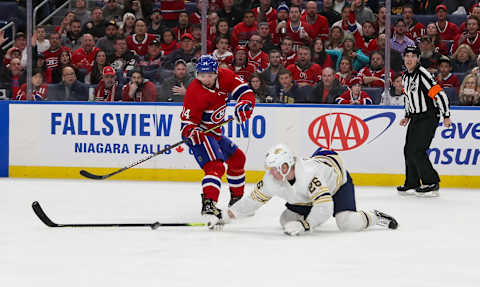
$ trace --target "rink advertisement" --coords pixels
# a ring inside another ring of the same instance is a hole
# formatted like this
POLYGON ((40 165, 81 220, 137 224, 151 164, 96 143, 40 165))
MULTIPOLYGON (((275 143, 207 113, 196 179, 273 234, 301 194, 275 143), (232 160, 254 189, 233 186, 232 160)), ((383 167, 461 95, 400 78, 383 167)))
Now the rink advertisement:
MULTIPOLYGON (((7 161, 10 176, 43 177, 79 177, 78 172, 82 168, 105 173, 127 165, 181 141, 179 116, 182 107, 178 104, 100 104, 86 103, 70 104, 48 103, 37 104, 19 103, 10 105, 9 142, 11 147, 7 161)), ((398 124, 404 113, 401 108, 376 106, 358 108, 349 106, 281 105, 258 105, 251 119, 242 125, 232 122, 223 127, 224 135, 233 140, 247 155, 247 181, 256 181, 263 175, 263 156, 270 146, 280 142, 288 143, 300 156, 309 156, 319 147, 339 151, 357 183, 375 185, 397 184, 402 182, 404 169, 403 148, 406 129, 398 124)), ((446 183, 451 186, 463 186, 480 185, 476 178, 480 176, 479 157, 480 121, 475 119, 479 109, 453 108, 453 126, 447 129, 439 126, 429 152, 430 158, 446 183)), ((202 175, 187 145, 181 145, 152 159, 133 169, 120 174, 111 179, 182 180, 198 180, 202 175)), ((234 107, 228 106, 226 114, 230 118, 234 107)))

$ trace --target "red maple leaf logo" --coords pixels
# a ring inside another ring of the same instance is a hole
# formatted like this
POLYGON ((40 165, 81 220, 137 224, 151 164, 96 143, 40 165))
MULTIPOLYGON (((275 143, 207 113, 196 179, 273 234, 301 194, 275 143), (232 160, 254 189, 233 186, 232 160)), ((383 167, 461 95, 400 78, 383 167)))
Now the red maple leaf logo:
POLYGON ((185 149, 181 146, 179 146, 176 148, 174 149, 179 153, 183 152, 184 150, 185 149))

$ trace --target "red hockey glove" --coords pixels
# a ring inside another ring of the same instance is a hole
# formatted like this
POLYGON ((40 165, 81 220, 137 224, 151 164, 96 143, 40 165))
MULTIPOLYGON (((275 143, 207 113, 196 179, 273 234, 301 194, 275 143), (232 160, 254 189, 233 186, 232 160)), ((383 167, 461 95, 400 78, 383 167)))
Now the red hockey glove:
POLYGON ((197 145, 202 143, 206 141, 207 139, 207 137, 205 133, 201 130, 197 128, 196 128, 194 129, 193 129, 189 132, 188 139, 193 145, 197 145))
POLYGON ((238 102, 235 107, 235 111, 234 115, 236 120, 238 123, 242 123, 249 119, 252 114, 253 110, 252 107, 252 103, 248 101, 243 100, 239 102, 238 102))

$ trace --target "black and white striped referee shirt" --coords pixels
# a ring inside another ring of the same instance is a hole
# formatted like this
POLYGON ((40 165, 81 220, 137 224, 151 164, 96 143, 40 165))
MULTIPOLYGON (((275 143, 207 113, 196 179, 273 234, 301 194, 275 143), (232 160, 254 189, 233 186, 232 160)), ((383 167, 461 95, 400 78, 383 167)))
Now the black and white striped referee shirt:
POLYGON ((428 70, 418 64, 412 73, 408 73, 408 69, 402 76, 402 81, 405 97, 405 107, 406 117, 410 117, 412 115, 430 112, 435 112, 439 109, 444 118, 449 118, 450 114, 448 98, 445 92, 439 84, 437 83, 428 70))

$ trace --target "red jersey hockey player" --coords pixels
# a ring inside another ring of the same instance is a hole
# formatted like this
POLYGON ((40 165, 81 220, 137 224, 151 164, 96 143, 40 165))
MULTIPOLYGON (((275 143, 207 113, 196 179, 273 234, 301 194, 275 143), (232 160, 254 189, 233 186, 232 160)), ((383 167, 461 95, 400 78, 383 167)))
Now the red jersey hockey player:
POLYGON ((223 122, 229 93, 236 103, 234 116, 238 123, 242 123, 250 118, 255 105, 255 99, 254 94, 245 81, 228 69, 218 68, 218 63, 212 55, 202 55, 197 62, 197 78, 188 86, 181 115, 181 134, 184 139, 190 139, 187 143, 193 152, 196 160, 205 173, 202 182, 202 215, 206 216, 208 228, 214 228, 217 223, 222 222, 222 212, 216 206, 221 188, 221 179, 225 172, 225 162, 227 166, 227 180, 229 184, 231 196, 229 207, 243 196, 245 180, 245 154, 229 139, 222 135, 220 127, 206 134, 205 131, 223 122))
POLYGON ((370 97, 367 93, 361 90, 361 85, 362 81, 360 77, 356 77, 351 80, 352 86, 334 101, 338 104, 342 104, 363 105, 368 105, 373 103, 372 99, 370 97))
POLYGON ((312 86, 316 83, 321 80, 322 70, 321 66, 311 61, 311 49, 307 46, 301 46, 298 51, 298 56, 297 63, 288 66, 287 69, 291 72, 293 80, 300 86, 304 86, 308 85, 312 86))

